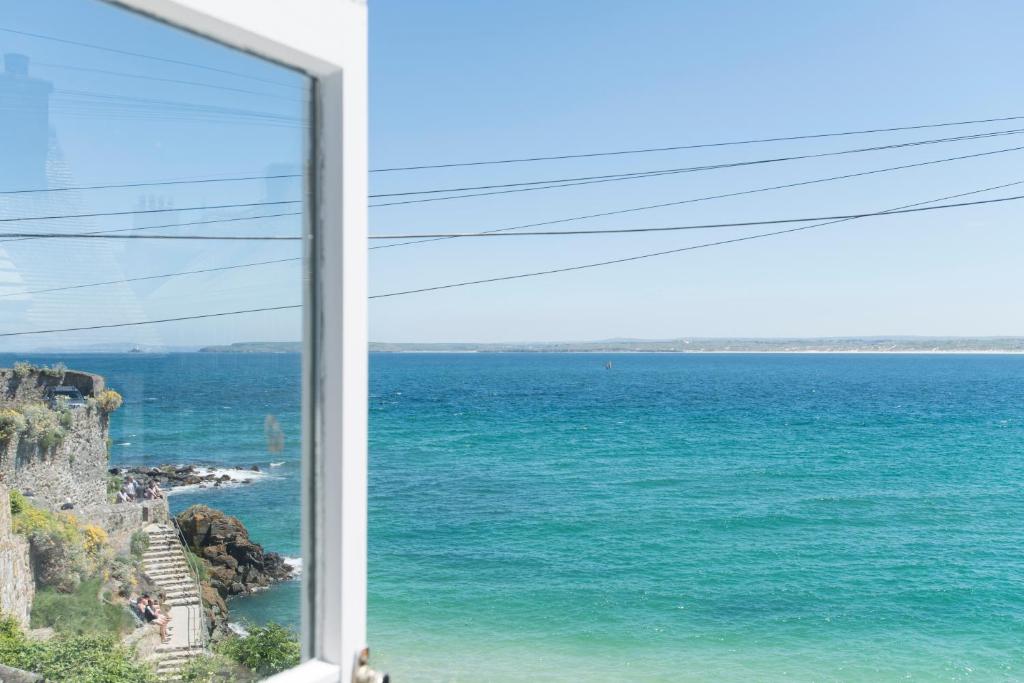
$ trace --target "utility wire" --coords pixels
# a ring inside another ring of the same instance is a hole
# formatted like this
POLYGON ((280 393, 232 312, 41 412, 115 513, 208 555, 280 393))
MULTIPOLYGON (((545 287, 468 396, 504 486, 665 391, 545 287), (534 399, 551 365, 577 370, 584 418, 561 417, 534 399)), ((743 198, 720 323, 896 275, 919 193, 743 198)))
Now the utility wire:
POLYGON ((766 138, 660 147, 560 155, 434 164, 370 169, 370 173, 378 173, 473 166, 506 164, 625 155, 730 146, 836 137, 912 130, 1010 121, 1024 119, 1024 115, 1004 117, 893 127, 781 137, 766 138))
MULTIPOLYGON (((644 228, 626 228, 560 231, 504 232, 439 233, 422 235, 426 237, 447 238, 497 237, 563 236, 640 233, 676 231, 719 228, 745 227, 800 222, 806 222, 828 220, 845 220, 875 216, 922 212, 1014 201, 1024 199, 1024 195, 1017 195, 992 199, 924 207, 828 216, 720 223, 644 228)), ((407 239, 418 235, 370 235, 368 239, 407 239)))
POLYGON ((288 258, 210 268, 146 276, 99 282, 8 293, 0 294, 0 298, 4 298, 56 292, 118 284, 199 274, 254 267, 289 262, 300 261, 301 257, 288 258))
MULTIPOLYGON (((505 281, 576 271, 641 260, 655 257, 771 237, 808 230, 856 219, 855 217, 841 219, 808 225, 705 243, 679 248, 642 254, 616 259, 561 268, 482 279, 387 293, 368 296, 369 299, 385 298, 505 281)), ((894 208, 889 211, 897 211, 932 203, 990 191, 1024 183, 1023 180, 947 196, 894 208)))
POLYGON ((277 236, 243 235, 220 236, 216 235, 176 235, 158 234, 140 235, 136 234, 126 235, 101 234, 93 233, 15 233, 0 233, 0 237, 16 239, 96 239, 119 240, 169 240, 192 241, 298 241, 303 238, 296 236, 277 236))
POLYGON ((544 180, 486 186, 426 190, 385 195, 370 195, 370 197, 380 197, 451 192, 491 188, 516 188, 514 189, 496 189, 490 191, 441 197, 434 197, 383 203, 370 204, 370 208, 504 194, 645 178, 684 173, 766 164, 805 159, 826 157, 907 147, 1018 134, 1023 133, 1024 129, 1011 129, 1013 130, 895 144, 822 153, 718 164, 596 176, 544 180))
POLYGON ((163 213, 212 209, 243 208, 249 207, 294 204, 302 203, 302 200, 288 200, 286 201, 278 201, 200 206, 173 208, 145 209, 126 211, 77 214, 70 214, 43 216, 0 218, 0 222, 14 222, 79 218, 103 217, 124 215, 147 214, 163 213))
POLYGON ((40 238, 50 238, 59 237, 73 238, 86 236, 141 231, 163 228, 173 228, 220 223, 234 222, 286 216, 294 216, 301 215, 301 212, 282 213, 219 219, 138 227, 93 231, 78 233, 23 233, 31 236, 9 239, 0 239, 0 243, 18 241, 25 241, 40 238))
POLYGON ((85 331, 91 330, 130 327, 163 323, 230 316, 253 313, 302 308, 300 304, 247 309, 232 311, 203 314, 153 320, 95 325, 54 329, 0 333, 0 337, 9 337, 30 335, 85 331))
MULTIPOLYGON (((992 151, 884 168, 855 173, 758 188, 735 192, 705 196, 683 200, 628 208, 551 220, 483 231, 487 233, 495 233, 551 225, 674 206, 790 188, 887 172, 1003 153, 1024 150, 1023 146, 992 151)), ((453 238, 445 237, 435 237, 389 244, 370 246, 370 250, 383 249, 443 240, 453 238)))
POLYGON ((44 62, 33 60, 31 66, 55 69, 80 71, 108 75, 125 78, 130 78, 158 82, 162 82, 208 88, 222 91, 242 93, 283 100, 296 103, 300 101, 296 98, 277 95, 265 92, 232 87, 196 81, 159 77, 142 74, 135 74, 103 69, 44 62))
POLYGON ((156 181, 78 186, 55 188, 44 188, 13 190, 0 190, 0 195, 26 194, 33 193, 46 193, 70 191, 108 189, 131 188, 162 186, 201 184, 258 180, 268 180, 294 178, 300 178, 302 174, 279 174, 277 175, 263 175, 222 178, 210 178, 187 180, 156 181))
POLYGON ((262 78, 238 72, 182 60, 173 59, 118 49, 52 36, 8 28, 0 26, 0 31, 18 35, 83 47, 106 52, 174 64, 229 75, 240 78, 267 83, 277 86, 295 89, 302 89, 302 87, 262 78))

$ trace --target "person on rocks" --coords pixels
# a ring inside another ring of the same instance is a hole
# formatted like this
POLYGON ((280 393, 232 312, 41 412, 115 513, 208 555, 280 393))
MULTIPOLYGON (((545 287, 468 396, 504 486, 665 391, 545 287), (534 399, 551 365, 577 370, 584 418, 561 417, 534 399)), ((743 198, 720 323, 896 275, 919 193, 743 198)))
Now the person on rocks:
POLYGON ((131 502, 131 498, 127 491, 126 487, 122 486, 117 495, 116 500, 117 503, 126 503, 131 502))
POLYGON ((141 492, 137 490, 137 484, 131 475, 128 475, 125 480, 124 487, 131 500, 134 501, 138 499, 141 492))
POLYGON ((147 499, 156 500, 162 499, 164 495, 156 480, 150 480, 150 481, 145 493, 147 499))

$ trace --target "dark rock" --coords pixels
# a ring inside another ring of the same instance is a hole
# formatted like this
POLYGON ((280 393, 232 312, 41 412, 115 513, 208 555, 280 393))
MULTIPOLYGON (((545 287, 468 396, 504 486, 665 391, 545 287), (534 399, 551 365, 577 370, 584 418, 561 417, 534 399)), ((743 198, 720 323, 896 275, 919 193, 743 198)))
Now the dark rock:
POLYGON ((177 521, 188 544, 207 565, 210 585, 224 598, 235 595, 245 595, 268 587, 273 583, 289 578, 293 568, 285 563, 279 554, 265 551, 262 546, 251 540, 245 527, 238 519, 206 506, 196 505, 177 515, 177 521))
POLYGON ((255 472, 259 472, 261 471, 259 466, 255 464, 253 465, 252 465, 250 469, 255 472))

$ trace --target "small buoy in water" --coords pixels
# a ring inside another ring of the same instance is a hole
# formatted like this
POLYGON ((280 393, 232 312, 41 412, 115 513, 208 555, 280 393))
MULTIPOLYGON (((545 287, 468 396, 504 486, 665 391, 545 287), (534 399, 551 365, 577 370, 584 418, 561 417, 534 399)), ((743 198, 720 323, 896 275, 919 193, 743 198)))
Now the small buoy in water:
POLYGON ((612 369, 613 366, 611 361, 607 361, 605 364, 605 369, 608 370, 612 369))

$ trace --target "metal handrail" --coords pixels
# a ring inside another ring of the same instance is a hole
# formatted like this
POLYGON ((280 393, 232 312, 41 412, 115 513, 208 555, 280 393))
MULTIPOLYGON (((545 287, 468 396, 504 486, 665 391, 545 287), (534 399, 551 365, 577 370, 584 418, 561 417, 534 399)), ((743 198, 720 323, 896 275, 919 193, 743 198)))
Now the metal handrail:
MULTIPOLYGON (((201 585, 197 571, 192 565, 189 558, 190 548, 176 519, 171 516, 170 521, 177 534, 182 551, 184 555, 185 563, 193 580, 196 592, 201 622, 199 646, 205 648, 209 637, 207 625, 207 617, 203 602, 203 597, 201 585)), ((189 648, 192 649, 192 610, 187 609, 189 630, 188 635, 189 648)))

